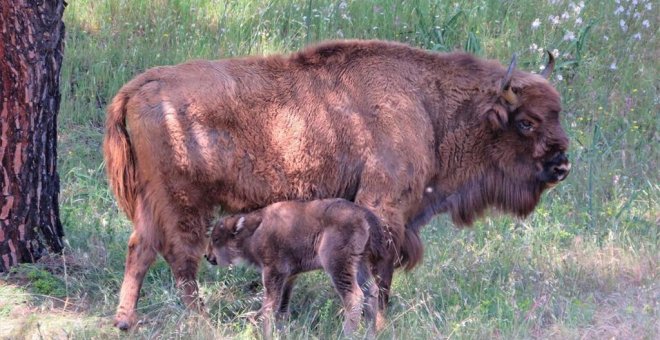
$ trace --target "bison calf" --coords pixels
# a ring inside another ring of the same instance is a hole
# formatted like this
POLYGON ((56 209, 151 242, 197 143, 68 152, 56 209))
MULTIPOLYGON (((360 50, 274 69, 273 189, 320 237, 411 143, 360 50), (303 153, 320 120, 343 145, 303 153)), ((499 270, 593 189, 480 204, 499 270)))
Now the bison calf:
POLYGON ((371 327, 376 328, 376 318, 381 325, 382 315, 377 315, 378 299, 378 289, 374 281, 374 271, 384 254, 385 243, 379 219, 368 210, 344 199, 325 199, 306 202, 298 201, 279 202, 247 214, 232 215, 221 220, 213 229, 206 259, 213 264, 228 265, 242 259, 261 268, 265 293, 264 302, 261 309, 264 333, 269 338, 271 328, 270 321, 275 307, 278 316, 287 315, 290 295, 297 274, 321 268, 327 272, 342 300, 345 318, 343 326, 344 335, 351 334, 356 328, 362 313, 364 300, 365 317, 371 327))

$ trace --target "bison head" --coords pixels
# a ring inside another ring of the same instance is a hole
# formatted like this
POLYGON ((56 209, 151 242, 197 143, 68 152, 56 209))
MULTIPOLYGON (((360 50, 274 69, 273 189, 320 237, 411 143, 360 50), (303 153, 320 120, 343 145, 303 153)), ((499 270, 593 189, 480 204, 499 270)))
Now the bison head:
POLYGON ((455 173, 447 176, 456 179, 457 186, 446 192, 442 209, 449 210, 455 223, 462 225, 470 224, 489 207, 523 217, 531 213, 539 201, 541 193, 566 178, 570 170, 570 164, 567 157, 568 139, 560 123, 559 116, 561 110, 560 95, 546 79, 554 67, 554 58, 549 54, 549 61, 543 73, 539 75, 515 70, 516 56, 496 87, 484 99, 478 112, 481 118, 475 122, 481 126, 478 130, 464 131, 462 135, 471 134, 466 137, 453 136, 459 146, 446 148, 445 159, 455 158, 458 150, 464 153, 459 157, 471 159, 463 168, 452 169, 450 164, 445 171, 455 173))
POLYGON ((516 61, 514 57, 503 80, 499 96, 486 113, 493 132, 492 155, 499 168, 525 180, 538 182, 551 186, 565 179, 570 169, 570 164, 565 153, 568 147, 568 139, 559 122, 559 114, 561 110, 560 97, 556 90, 544 79, 549 76, 554 66, 554 58, 548 52, 549 62, 540 76, 523 73, 518 82, 512 80, 516 61))

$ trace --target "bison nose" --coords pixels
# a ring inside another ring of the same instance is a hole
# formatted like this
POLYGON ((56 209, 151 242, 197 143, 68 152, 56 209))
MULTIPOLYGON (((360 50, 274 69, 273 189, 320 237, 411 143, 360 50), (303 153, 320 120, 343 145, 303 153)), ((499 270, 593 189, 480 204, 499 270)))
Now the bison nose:
POLYGON ((553 166, 551 170, 553 175, 557 180, 558 181, 563 181, 567 176, 570 171, 571 167, 571 165, 568 161, 565 163, 553 166))
POLYGON ((568 159, 567 155, 562 152, 557 152, 552 158, 545 162, 543 168, 542 181, 549 183, 557 183, 564 180, 567 176, 571 169, 571 165, 568 159))

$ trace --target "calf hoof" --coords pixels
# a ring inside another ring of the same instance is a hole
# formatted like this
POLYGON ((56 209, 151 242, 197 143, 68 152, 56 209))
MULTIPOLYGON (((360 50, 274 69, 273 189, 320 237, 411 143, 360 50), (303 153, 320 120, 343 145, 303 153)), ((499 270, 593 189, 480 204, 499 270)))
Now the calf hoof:
POLYGON ((123 331, 126 331, 133 327, 136 324, 137 318, 134 314, 132 315, 126 315, 122 313, 115 315, 114 326, 123 331))

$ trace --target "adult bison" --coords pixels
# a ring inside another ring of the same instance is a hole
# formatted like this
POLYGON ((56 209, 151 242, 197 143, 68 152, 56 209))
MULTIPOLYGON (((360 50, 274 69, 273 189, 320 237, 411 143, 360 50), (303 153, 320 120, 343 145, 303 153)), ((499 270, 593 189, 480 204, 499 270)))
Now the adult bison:
MULTIPOLYGON (((115 324, 124 330, 135 323, 138 294, 145 274, 158 252, 168 261, 185 304, 200 308, 195 275, 208 240, 205 235, 215 206, 230 212, 248 211, 282 200, 339 197, 348 199, 372 210, 383 222, 392 240, 389 263, 378 270, 381 293, 381 308, 385 306, 395 265, 413 266, 421 259, 421 246, 413 232, 437 212, 448 210, 456 224, 469 224, 489 206, 521 217, 531 213, 544 190, 565 178, 570 166, 564 153, 569 143, 559 121, 560 96, 543 76, 506 68, 497 63, 461 53, 433 53, 396 43, 377 41, 336 41, 320 44, 288 56, 249 57, 214 61, 194 61, 178 65, 153 68, 134 78, 119 91, 108 108, 104 152, 109 180, 119 204, 135 225, 129 241, 124 279, 115 324)), ((552 58, 544 76, 552 70, 552 58)))

